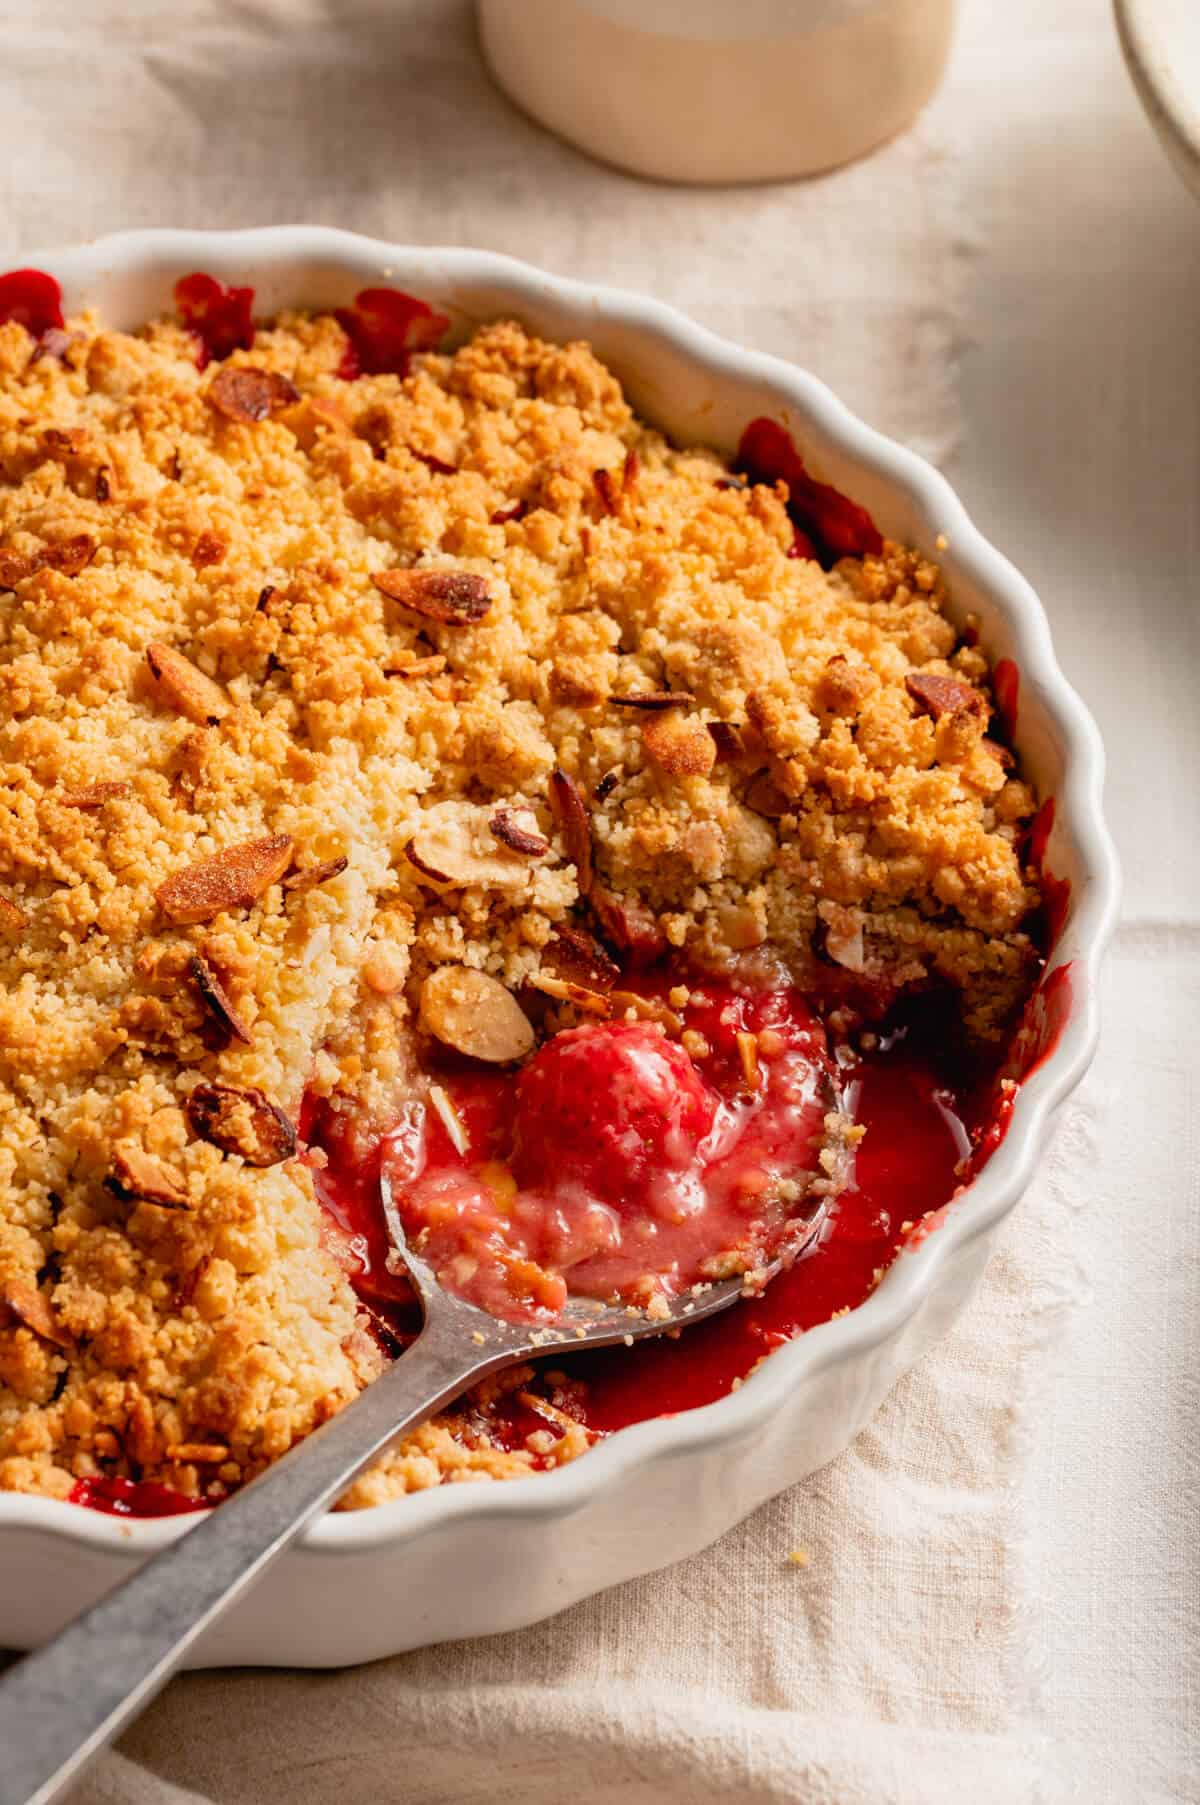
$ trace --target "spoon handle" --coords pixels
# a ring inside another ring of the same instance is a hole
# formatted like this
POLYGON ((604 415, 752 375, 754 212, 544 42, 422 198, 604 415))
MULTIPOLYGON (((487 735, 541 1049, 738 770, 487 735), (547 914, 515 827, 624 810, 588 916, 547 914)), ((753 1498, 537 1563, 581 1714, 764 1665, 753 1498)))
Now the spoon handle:
POLYGON ((20 1662, 0 1681, 0 1805, 51 1805, 89 1762, 156 1695, 212 1621, 250 1586, 322 1508, 330 1504, 376 1454, 479 1378, 520 1358, 529 1344, 512 1340, 500 1351, 464 1350, 461 1329, 434 1307, 414 1345, 351 1403, 241 1491, 237 1492, 61 1632, 53 1641, 20 1662))

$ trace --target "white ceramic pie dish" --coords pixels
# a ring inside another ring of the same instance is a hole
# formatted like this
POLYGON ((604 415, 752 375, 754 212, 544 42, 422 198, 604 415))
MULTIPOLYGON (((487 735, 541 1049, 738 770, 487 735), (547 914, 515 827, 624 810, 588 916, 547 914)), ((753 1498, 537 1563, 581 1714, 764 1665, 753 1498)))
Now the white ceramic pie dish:
POLYGON ((1175 167, 1194 193, 1200 198, 1200 9, 1194 0, 1115 0, 1115 18, 1127 66, 1145 111, 1175 167))
MULTIPOLYGON (((1117 861, 1101 815, 1103 751, 1095 724, 1057 667, 1044 610, 1030 586, 972 525, 946 481, 923 460, 865 426, 814 377, 780 360, 744 351, 647 298, 561 279, 501 256, 461 249, 403 248, 328 229, 275 228, 237 233, 133 232, 23 259, 58 276, 68 312, 93 306, 108 323, 128 327, 171 307, 174 280, 196 268, 257 288, 256 313, 290 305, 344 305, 361 286, 388 281, 435 304, 461 333, 482 320, 511 313, 552 338, 588 337, 621 377, 637 409, 676 439, 733 447, 748 420, 769 413, 787 424, 815 472, 869 507, 882 531, 936 553, 947 571, 955 613, 976 612, 988 651, 1015 661, 1022 675, 1016 744, 1041 794, 1058 799, 1047 867, 1071 882, 1071 905, 1052 964, 1072 963, 1070 1016, 1052 1053, 1021 1089, 1005 1141, 936 1231, 897 1259, 874 1294, 850 1315, 816 1328, 774 1354, 737 1392, 702 1409, 629 1427, 564 1469, 503 1484, 453 1485, 321 1520, 203 1640, 192 1664, 345 1665, 440 1640, 522 1627, 592 1593, 700 1550, 767 1499, 830 1460, 861 1430, 896 1380, 934 1343, 965 1304, 984 1266, 998 1225, 1023 1192, 1061 1104, 1087 1070, 1098 1037, 1098 969, 1118 908, 1117 861)), ((33 1647, 188 1526, 191 1518, 125 1521, 46 1499, 0 1493, 0 1645, 33 1647)))

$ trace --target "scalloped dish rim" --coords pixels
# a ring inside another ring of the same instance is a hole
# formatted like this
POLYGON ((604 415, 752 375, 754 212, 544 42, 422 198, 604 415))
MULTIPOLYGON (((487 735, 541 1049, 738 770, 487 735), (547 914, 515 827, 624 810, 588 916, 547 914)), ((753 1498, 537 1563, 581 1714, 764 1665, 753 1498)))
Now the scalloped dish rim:
MULTIPOLYGON (((977 1177, 955 1198, 935 1231, 898 1254, 871 1295, 848 1314, 810 1329, 770 1354, 735 1392, 698 1408, 624 1427, 569 1465, 502 1483, 438 1486, 358 1511, 326 1514, 300 1538, 307 1553, 333 1555, 411 1540, 432 1525, 472 1520, 565 1517, 659 1456, 748 1441, 803 1379, 895 1338, 937 1287, 942 1266, 956 1251, 993 1228, 1019 1199, 1048 1140, 1054 1113, 1083 1077, 1098 1044, 1100 965, 1118 913, 1119 879, 1116 856, 1102 813, 1104 754, 1098 728, 1057 665, 1045 611, 1031 586, 974 526, 947 480, 924 459, 864 424, 820 380, 782 359, 743 350, 663 303, 626 291, 558 277, 502 255, 453 247, 404 247, 329 228, 281 227, 232 232, 138 231, 103 237, 87 245, 30 254, 23 262, 56 274, 72 312, 122 283, 173 278, 197 267, 259 285, 290 292, 291 305, 315 304, 303 291, 305 281, 395 280, 462 317, 470 311, 447 300, 438 283, 501 293, 515 315, 548 303, 575 316, 581 336, 606 323, 661 342, 713 380, 748 378, 768 387, 806 451, 813 438, 886 488, 949 544, 945 561, 952 593, 963 577, 992 601, 1007 625, 1025 699, 1031 696, 1061 750, 1051 862, 1065 853, 1072 868, 1072 905, 1047 970, 1071 963, 1071 1008, 1056 1045, 1019 1089, 1006 1135, 977 1177)), ((143 1557, 185 1533, 195 1518, 117 1518, 37 1495, 1 1493, 0 1526, 37 1528, 76 1545, 143 1557)))

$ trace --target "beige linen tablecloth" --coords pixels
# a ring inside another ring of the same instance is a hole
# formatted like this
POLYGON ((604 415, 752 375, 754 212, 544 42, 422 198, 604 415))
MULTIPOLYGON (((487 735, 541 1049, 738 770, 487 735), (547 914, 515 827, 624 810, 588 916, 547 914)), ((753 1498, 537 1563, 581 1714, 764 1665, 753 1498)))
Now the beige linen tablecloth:
POLYGON ((1125 85, 1103 0, 969 0, 948 87, 916 131, 864 164, 808 185, 705 193, 658 189, 590 164, 527 123, 493 92, 478 62, 466 5, 387 0, 0 0, 1 209, 8 265, 38 246, 128 225, 227 226, 310 219, 403 239, 489 245, 564 271, 650 290, 734 337, 809 364, 869 418, 946 464, 982 521, 1043 589, 1066 666, 1097 709, 1110 746, 1112 814, 1128 867, 1127 917, 1109 973, 1104 1048, 968 1314, 842 1458, 691 1561, 593 1600, 525 1633, 427 1651, 342 1674, 222 1673, 181 1678, 78 1791, 95 1804, 449 1802, 866 1801, 1171 1800, 1197 1797, 1197 1262, 1195 1032, 1200 991, 1197 819, 1200 496, 1200 218, 1174 183, 1125 85))

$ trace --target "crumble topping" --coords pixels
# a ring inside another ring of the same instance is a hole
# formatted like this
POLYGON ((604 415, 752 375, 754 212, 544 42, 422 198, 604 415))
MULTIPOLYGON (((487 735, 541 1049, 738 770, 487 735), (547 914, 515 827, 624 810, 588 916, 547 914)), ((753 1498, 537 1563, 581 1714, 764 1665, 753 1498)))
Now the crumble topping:
MULTIPOLYGON (((678 953, 718 973, 752 960, 863 1007, 932 981, 954 987, 969 1034, 996 1040, 1031 983, 1037 882, 1020 851, 1034 797, 995 738, 986 656, 945 617, 938 568, 899 545, 825 569, 798 549, 784 488, 730 482, 728 463, 707 450, 677 450, 632 415, 615 378, 584 345, 547 345, 508 321, 483 328, 455 355, 420 354, 407 377, 374 372, 377 317, 287 314, 200 369, 191 332, 167 320, 132 336, 77 319, 47 355, 15 321, 0 331, 0 1487, 67 1495, 78 1478, 129 1474, 209 1497, 245 1481, 353 1396, 382 1360, 295 1149, 304 1094, 323 1102, 364 1145, 411 1092, 423 1034, 485 1060, 520 1058, 537 1030, 639 1007, 613 966, 678 953)), ((350 1505, 449 1480, 507 1477, 581 1452, 587 1434, 516 1370, 426 1425, 352 1488, 350 1505), (488 1402, 511 1392, 539 1417, 538 1442, 507 1450, 488 1432, 488 1402)))

